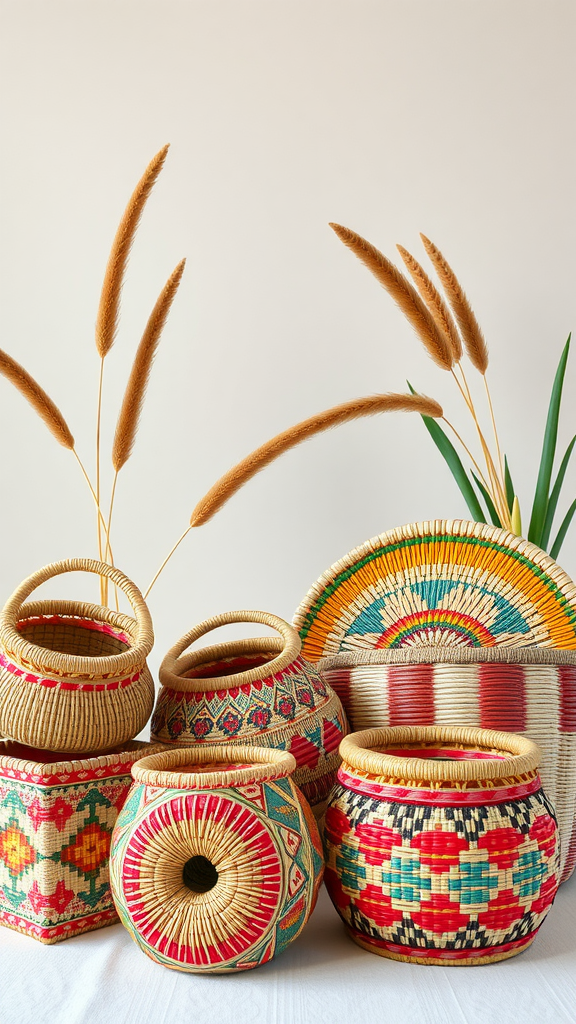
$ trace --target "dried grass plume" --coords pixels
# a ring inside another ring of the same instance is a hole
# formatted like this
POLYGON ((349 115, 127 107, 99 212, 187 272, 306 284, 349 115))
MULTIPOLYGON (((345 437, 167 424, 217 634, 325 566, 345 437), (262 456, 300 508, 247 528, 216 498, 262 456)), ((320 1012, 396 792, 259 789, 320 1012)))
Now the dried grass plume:
POLYGON ((59 443, 69 450, 74 449, 74 438, 60 410, 35 380, 22 366, 6 353, 0 349, 0 373, 14 385, 35 410, 59 443))
POLYGON ((105 357, 113 345, 117 331, 120 299, 124 276, 131 248, 145 204, 164 163, 169 146, 167 145, 156 154, 149 164, 134 191, 125 210, 114 239, 107 265, 102 290, 96 324, 96 347, 101 358, 105 357))
POLYGON ((404 277, 392 262, 370 243, 352 230, 335 223, 329 223, 331 227, 343 243, 363 262, 386 290, 390 293, 417 333, 432 359, 443 369, 451 370, 454 360, 451 344, 438 327, 432 315, 414 288, 404 277))
POLYGON ((454 319, 444 300, 433 283, 420 264, 403 246, 397 245, 398 250, 421 296, 431 313, 438 327, 449 341, 455 362, 459 362, 462 356, 462 342, 454 319))
POLYGON ((459 327, 467 354, 475 367, 481 374, 485 374, 488 366, 488 350, 483 334, 469 302, 456 276, 440 251, 425 235, 421 234, 421 238, 427 253, 435 268, 449 301, 459 327))
POLYGON ((413 411, 436 418, 443 416, 442 408, 436 401, 421 395, 397 394, 391 393, 360 398, 334 407, 301 422, 276 436, 254 451, 219 479, 194 508, 189 526, 196 527, 204 524, 247 482, 270 463, 290 449, 318 433, 357 418, 388 411, 413 411))
POLYGON ((182 260, 175 269, 163 289, 150 316, 138 347, 124 396, 117 424, 113 445, 112 460, 115 471, 118 472, 130 457, 136 437, 140 415, 153 362, 164 326, 183 274, 186 260, 182 260))

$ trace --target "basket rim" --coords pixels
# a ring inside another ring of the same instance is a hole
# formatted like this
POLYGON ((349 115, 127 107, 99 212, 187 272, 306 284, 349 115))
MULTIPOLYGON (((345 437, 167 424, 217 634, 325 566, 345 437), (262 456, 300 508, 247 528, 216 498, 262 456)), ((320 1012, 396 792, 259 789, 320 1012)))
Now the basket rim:
MULTIPOLYGON (((69 756, 67 760, 45 761, 23 757, 5 752, 5 745, 16 741, 5 739, 0 741, 0 770, 15 770, 29 775, 50 776, 74 773, 80 771, 90 771, 115 765, 125 764, 129 767, 141 750, 148 750, 146 757, 161 751, 163 745, 154 740, 131 740, 106 752, 96 752, 88 756, 69 756)), ((43 753, 40 748, 36 748, 39 755, 43 753)), ((24 743, 17 746, 25 747, 24 743)))
POLYGON ((207 690, 226 690, 258 681, 276 675, 294 662, 301 653, 301 640, 295 628, 287 622, 274 614, 262 611, 241 610, 222 613, 201 622, 179 639, 163 658, 159 672, 160 684, 173 691, 186 692, 203 692, 207 690), (184 678, 182 673, 206 660, 206 655, 212 655, 214 651, 225 651, 227 656, 231 656, 235 648, 238 653, 253 653, 263 645, 269 650, 276 647, 279 653, 264 665, 228 675, 195 679, 184 678), (242 622, 265 624, 281 633, 280 637, 250 638, 222 643, 185 654, 187 648, 207 633, 221 626, 242 622), (261 645, 254 649, 253 644, 261 645))
POLYGON ((119 570, 105 563, 83 558, 73 558, 47 565, 24 580, 9 598, 0 613, 0 647, 18 663, 51 676, 102 676, 119 677, 143 665, 153 646, 154 636, 150 613, 139 589, 119 570), (30 608, 43 610, 43 614, 73 614, 80 618, 92 618, 120 628, 130 628, 133 645, 127 650, 117 654, 93 657, 73 655, 44 648, 25 639, 16 628, 21 616, 30 617, 30 608), (125 593, 134 610, 134 619, 107 607, 79 601, 46 600, 27 604, 23 603, 35 589, 51 578, 69 572, 87 572, 107 577, 125 593))
POLYGON ((224 788, 247 785, 251 783, 270 781, 291 775, 296 767, 296 759, 289 752, 273 748, 244 745, 220 744, 214 746, 178 748, 151 754, 139 760, 132 768, 132 775, 136 781, 146 785, 185 790, 224 788), (178 771, 185 766, 220 763, 229 764, 230 768, 222 768, 207 772, 178 771), (243 767, 232 767, 245 762, 243 767))
POLYGON ((541 760, 541 751, 536 743, 519 734, 462 726, 395 726, 352 733, 342 739, 339 749, 344 764, 376 776, 389 776, 403 781, 412 780, 437 782, 448 781, 458 782, 506 779, 526 774, 538 768, 541 760), (501 760, 479 759, 444 761, 415 757, 403 758, 392 753, 373 749, 396 743, 430 743, 434 741, 461 744, 499 751, 506 755, 501 760))
POLYGON ((492 647, 478 648, 443 645, 429 646, 379 649, 369 648, 343 651, 338 654, 325 656, 315 664, 320 672, 325 671, 371 665, 449 664, 464 665, 468 664, 489 663, 540 665, 576 666, 576 650, 538 647, 492 647))

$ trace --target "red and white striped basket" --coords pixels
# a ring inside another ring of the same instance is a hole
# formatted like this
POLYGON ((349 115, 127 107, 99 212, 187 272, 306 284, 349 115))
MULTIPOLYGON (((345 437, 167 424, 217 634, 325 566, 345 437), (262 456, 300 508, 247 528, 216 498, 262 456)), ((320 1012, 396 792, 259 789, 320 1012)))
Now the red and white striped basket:
POLYGON ((576 865, 576 651, 541 648, 472 648, 444 646, 435 650, 430 647, 369 650, 343 653, 321 659, 317 665, 326 681, 340 697, 353 731, 403 725, 425 725, 468 726, 519 733, 537 742, 542 750, 541 777, 544 788, 556 811, 561 839, 561 881, 567 880, 576 865))

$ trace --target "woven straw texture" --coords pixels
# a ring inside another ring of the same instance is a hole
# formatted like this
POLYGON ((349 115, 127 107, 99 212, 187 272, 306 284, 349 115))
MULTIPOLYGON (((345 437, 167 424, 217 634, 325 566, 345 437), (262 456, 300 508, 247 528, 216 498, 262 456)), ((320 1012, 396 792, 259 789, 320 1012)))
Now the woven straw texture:
POLYGON ((325 833, 326 864, 325 881, 331 897, 352 938, 363 947, 385 957, 421 963, 465 966, 492 962, 518 954, 532 942, 553 901, 558 884, 559 842, 554 813, 542 790, 536 767, 539 755, 536 745, 521 737, 499 732, 472 729, 400 727, 351 734, 341 745, 343 760, 327 811, 325 833))
POLYGON ((234 972, 256 967, 282 952, 300 932, 314 907, 323 871, 322 849, 317 827, 307 803, 289 777, 296 762, 287 752, 231 745, 174 750, 147 758, 134 772, 135 782, 116 825, 112 842, 111 877, 114 896, 122 922, 143 951, 155 961, 173 969, 196 973, 234 972))
POLYGON ((159 741, 180 746, 196 744, 247 743, 287 750, 293 754, 298 764, 293 778, 319 816, 322 812, 339 763, 338 745, 348 728, 339 698, 324 682, 315 668, 304 661, 300 654, 301 642, 295 630, 285 621, 265 612, 243 611, 226 613, 201 623, 181 639, 164 658, 160 671, 161 688, 152 720, 152 737, 159 741), (224 643, 184 654, 189 645, 219 625, 243 621, 268 625, 281 633, 281 638, 261 638, 224 643))
POLYGON ((45 752, 4 741, 0 745, 0 923, 50 945, 79 933, 115 923, 117 919, 110 890, 108 866, 111 835, 116 818, 131 785, 131 767, 137 759, 160 749, 158 745, 133 741, 121 751, 69 761, 58 761, 45 752))
POLYGON ((143 728, 153 707, 154 685, 145 661, 153 645, 153 631, 149 612, 139 590, 119 570, 99 562, 83 559, 72 559, 47 566, 25 580, 9 599, 0 615, 0 735, 30 746, 65 753, 77 753, 87 750, 104 751, 127 742, 143 728), (135 612, 134 618, 94 605, 69 601, 44 601, 25 604, 32 591, 52 577, 72 571, 84 571, 106 576, 126 594, 135 612))
POLYGON ((576 652, 530 649, 428 649, 418 650, 427 660, 411 664, 405 662, 405 655, 414 656, 415 649, 376 651, 340 655, 322 660, 319 664, 324 679, 340 696, 353 730, 406 725, 462 725, 515 732, 534 740, 542 750, 540 772, 545 791, 555 809, 561 837, 561 881, 570 877, 576 863, 576 652), (560 656, 561 664, 549 663, 556 655, 560 656))
POLYGON ((390 531, 365 543, 332 566, 314 585, 297 611, 294 622, 303 640, 303 656, 313 662, 330 655, 358 649, 447 646, 478 647, 545 647, 576 650, 576 586, 554 561, 535 546, 498 528, 470 522, 445 520, 413 524, 390 531))

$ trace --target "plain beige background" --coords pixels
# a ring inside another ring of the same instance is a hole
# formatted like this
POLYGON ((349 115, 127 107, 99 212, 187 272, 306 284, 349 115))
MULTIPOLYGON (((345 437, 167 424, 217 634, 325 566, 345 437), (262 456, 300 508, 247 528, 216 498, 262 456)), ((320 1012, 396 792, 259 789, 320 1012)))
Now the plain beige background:
MULTIPOLYGON (((272 434, 329 405, 375 391, 404 390, 405 378, 442 401, 451 417, 469 429, 453 385, 430 361, 393 303, 328 229, 333 219, 357 229, 392 257, 396 241, 419 253, 418 231, 429 233, 450 259, 469 293, 491 348, 490 376, 501 431, 528 521, 552 376, 563 344, 576 319, 575 283, 574 6, 570 1, 494 0, 318 0, 303 2, 215 0, 29 0, 1 3, 0 344, 32 371, 63 410, 87 464, 92 465, 97 376, 93 326, 107 253, 125 202, 148 160, 167 141, 172 148, 137 237, 126 285, 120 334, 106 366, 104 443, 106 469, 117 411, 140 332, 164 280, 183 255, 189 257, 186 273, 157 358, 135 452, 119 481, 114 540, 117 563, 143 587, 183 528, 196 501, 221 473, 272 434)), ((178 636, 201 618, 235 607, 268 609, 289 618, 310 584, 333 561, 369 537, 406 521, 467 515, 461 497, 417 418, 397 415, 353 424, 309 442, 255 479, 206 527, 191 534, 153 592, 151 603, 157 636, 153 665, 178 636)), ((93 509, 76 465, 8 384, 0 380, 2 499, 0 510, 0 596, 3 600, 23 577, 48 561, 95 552, 93 509)), ((569 366, 561 431, 562 451, 575 428, 576 353, 569 366)), ((69 580, 51 592, 96 599, 93 581, 69 580)), ((560 560, 576 574, 576 532, 560 560)), ((571 467, 564 508, 575 494, 576 467, 571 467)))

